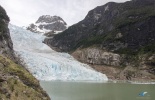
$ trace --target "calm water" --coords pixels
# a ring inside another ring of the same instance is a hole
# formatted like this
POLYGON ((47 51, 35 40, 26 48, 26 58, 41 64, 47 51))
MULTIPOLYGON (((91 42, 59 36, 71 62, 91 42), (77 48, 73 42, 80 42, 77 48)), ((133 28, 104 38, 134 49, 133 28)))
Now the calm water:
POLYGON ((40 82, 41 85, 47 93, 48 93, 52 100, 155 100, 155 84, 138 84, 120 83, 102 83, 78 82, 62 82, 54 81, 52 82, 40 82), (144 97, 138 95, 142 92, 149 92, 143 96, 144 97))

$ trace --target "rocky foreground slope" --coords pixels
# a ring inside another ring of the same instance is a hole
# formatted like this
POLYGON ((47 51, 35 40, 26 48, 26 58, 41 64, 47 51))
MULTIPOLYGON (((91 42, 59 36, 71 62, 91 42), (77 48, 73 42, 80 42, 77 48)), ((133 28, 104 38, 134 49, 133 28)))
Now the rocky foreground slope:
POLYGON ((0 100, 50 100, 47 94, 44 92, 40 86, 38 81, 24 68, 20 65, 20 61, 15 57, 14 53, 12 39, 11 41, 9 30, 8 28, 9 18, 6 13, 4 9, 0 6, 0 100))
POLYGON ((63 51, 72 53, 72 55, 80 61, 90 64, 97 70, 102 72, 106 74, 111 78, 116 79, 140 79, 151 80, 155 79, 155 22, 155 0, 132 0, 124 3, 120 3, 110 2, 102 6, 97 7, 89 12, 85 19, 74 25, 70 27, 66 30, 50 39, 45 39, 44 42, 53 48, 59 51, 63 51), (104 67, 106 66, 113 66, 111 67, 104 67))

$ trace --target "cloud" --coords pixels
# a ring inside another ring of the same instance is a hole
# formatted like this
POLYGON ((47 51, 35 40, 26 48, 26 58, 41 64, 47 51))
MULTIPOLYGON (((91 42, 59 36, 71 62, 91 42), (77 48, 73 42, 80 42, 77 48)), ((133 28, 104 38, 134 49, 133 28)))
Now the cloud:
MULTIPOLYGON (((0 2, 1 6, 5 8, 11 20, 11 23, 20 26, 26 26, 31 23, 36 21, 37 20, 39 16, 44 15, 57 15, 61 17, 66 21, 68 25, 71 25, 76 23, 80 21, 85 17, 89 10, 90 10, 96 7, 97 6, 103 5, 108 2, 110 1, 108 0, 1 0, 0 2)), ((112 0, 118 2, 126 1, 127 0, 112 0)))

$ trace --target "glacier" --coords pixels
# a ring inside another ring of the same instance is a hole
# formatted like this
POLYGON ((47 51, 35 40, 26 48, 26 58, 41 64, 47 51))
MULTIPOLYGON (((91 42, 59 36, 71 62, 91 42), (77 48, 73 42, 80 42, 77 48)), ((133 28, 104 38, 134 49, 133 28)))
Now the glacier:
POLYGON ((94 70, 89 66, 85 64, 81 63, 76 60, 70 55, 67 53, 63 53, 57 52, 53 50, 45 44, 41 42, 46 38, 41 34, 33 33, 29 31, 14 25, 12 25, 10 24, 9 26, 11 38, 12 38, 14 49, 16 56, 20 57, 20 58, 22 62, 25 66, 28 71, 33 74, 33 76, 37 78, 39 80, 51 81, 51 80, 70 81, 107 81, 108 79, 106 75, 101 73, 94 70))

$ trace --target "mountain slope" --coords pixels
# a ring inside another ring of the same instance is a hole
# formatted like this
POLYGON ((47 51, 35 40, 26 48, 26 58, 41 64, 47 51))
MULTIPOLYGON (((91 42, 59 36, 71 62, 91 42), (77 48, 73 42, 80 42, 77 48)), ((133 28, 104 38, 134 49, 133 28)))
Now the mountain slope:
MULTIPOLYGON (((89 12, 85 19, 74 25, 69 28, 63 32, 49 39, 45 39, 44 43, 46 43, 53 48, 59 51, 63 51, 70 52, 79 60, 90 64, 97 65, 118 66, 124 69, 124 71, 127 66, 139 68, 135 71, 130 71, 136 74, 132 76, 142 77, 140 72, 138 75, 135 73, 141 69, 149 73, 155 74, 154 62, 155 44, 155 16, 155 7, 154 9, 155 1, 153 0, 131 0, 133 1, 128 1, 124 3, 120 3, 110 2, 102 6, 97 7, 89 12)), ((120 72, 115 73, 120 75, 118 77, 122 76, 120 72)), ((128 76, 126 72, 122 72, 127 76, 128 76)))
MULTIPOLYGON (((148 35, 147 37, 150 38, 155 38, 152 35, 154 31, 154 22, 153 24, 155 14, 154 7, 154 0, 133 0, 135 1, 130 1, 123 3, 117 3, 111 2, 106 4, 106 5, 98 7, 90 11, 84 20, 68 28, 67 30, 60 34, 55 36, 54 37, 51 41, 52 46, 55 46, 64 51, 69 51, 73 49, 77 48, 81 46, 87 46, 95 44, 100 44, 105 45, 109 42, 112 42, 107 38, 112 38, 112 41, 121 42, 119 45, 127 43, 129 48, 135 48, 135 47, 131 45, 135 45, 137 47, 141 46, 146 45, 151 42, 147 41, 144 44, 142 40, 148 35), (123 36, 121 41, 116 41, 119 39, 115 36, 120 32, 123 36), (141 33, 145 37, 141 37, 141 36, 137 39, 133 38, 138 36, 135 36, 132 34, 136 34, 138 35, 141 33), (132 39, 139 41, 135 43, 135 41, 128 41, 132 39), (129 33, 132 37, 128 37, 127 41, 126 39, 129 33), (126 33, 125 33, 128 29, 129 31, 130 32, 126 33), (145 25, 150 25, 148 26, 143 26, 145 25), (145 28, 147 30, 142 30, 145 28), (149 34, 144 34, 147 32, 149 34), (131 29, 135 29, 131 31, 131 29)), ((116 49, 116 47, 113 48, 116 49)))
POLYGON ((43 90, 40 86, 38 81, 24 68, 20 65, 20 62, 18 58, 16 58, 14 53, 12 40, 11 39, 8 27, 9 19, 4 9, 0 6, 0 100, 33 100, 31 99, 40 100, 50 100, 48 96, 43 90))

